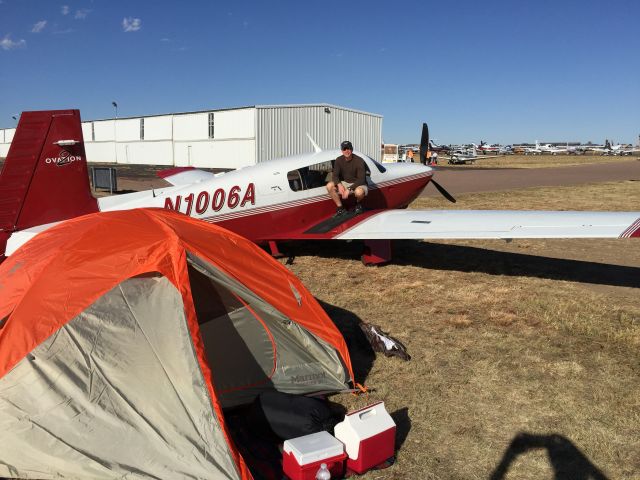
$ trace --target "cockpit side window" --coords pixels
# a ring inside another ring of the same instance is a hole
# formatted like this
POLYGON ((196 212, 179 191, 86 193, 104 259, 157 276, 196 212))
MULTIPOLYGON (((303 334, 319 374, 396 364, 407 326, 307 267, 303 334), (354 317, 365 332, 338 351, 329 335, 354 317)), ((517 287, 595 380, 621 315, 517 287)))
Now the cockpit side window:
POLYGON ((300 170, 294 170, 287 173, 287 179, 290 187, 293 191, 297 191, 304 190, 305 188, 302 180, 302 176, 300 170))
POLYGON ((325 186, 330 179, 334 161, 328 161, 312 165, 288 172, 287 177, 290 187, 294 191, 308 190, 325 186))

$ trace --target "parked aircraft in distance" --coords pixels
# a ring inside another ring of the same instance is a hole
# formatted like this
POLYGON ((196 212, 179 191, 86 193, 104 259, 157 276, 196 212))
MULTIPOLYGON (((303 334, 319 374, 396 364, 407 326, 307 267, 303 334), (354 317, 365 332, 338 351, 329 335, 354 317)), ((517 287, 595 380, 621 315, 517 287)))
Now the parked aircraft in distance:
POLYGON ((535 151, 543 154, 547 154, 556 155, 560 153, 566 153, 567 149, 566 148, 554 146, 548 143, 541 145, 536 139, 535 146, 535 151))
POLYGON ((607 138, 603 147, 598 146, 596 147, 592 147, 591 151, 600 153, 603 155, 609 155, 620 156, 631 155, 635 152, 640 151, 640 150, 633 148, 620 144, 612 144, 607 138))
POLYGON ((482 139, 479 146, 478 146, 474 144, 474 145, 479 153, 483 154, 490 153, 496 153, 500 150, 500 145, 496 144, 489 144, 487 143, 483 140, 482 139))
POLYGON ((549 152, 545 151, 541 146, 537 140, 535 142, 535 146, 533 147, 525 147, 524 150, 524 154, 527 155, 541 155, 549 152))
POLYGON ((512 145, 506 145, 500 147, 497 153, 500 155, 510 155, 515 153, 512 145))
POLYGON ((450 145, 440 145, 430 140, 429 143, 429 149, 434 152, 441 153, 447 153, 452 150, 450 145))
POLYGON ((490 155, 492 156, 485 155, 479 156, 477 150, 476 144, 471 144, 471 147, 467 148, 459 149, 451 152, 448 160, 448 164, 466 164, 470 163, 473 164, 476 160, 481 159, 495 158, 499 155, 490 155))
MULTIPOLYGON (((640 212, 413 210, 405 209, 431 182, 450 202, 456 200, 433 179, 435 169, 418 163, 397 163, 384 166, 361 152, 354 152, 365 160, 369 195, 364 199, 365 213, 358 215, 354 212, 335 217, 335 205, 326 192, 326 181, 339 150, 322 150, 314 143, 314 152, 264 162, 220 175, 216 175, 189 167, 166 170, 162 175, 173 186, 95 199, 91 194, 79 110, 59 110, 55 111, 23 112, 0 176, 0 260, 9 255, 27 241, 56 223, 92 212, 154 207, 169 209, 227 228, 257 243, 269 246, 272 254, 279 255, 277 242, 284 240, 365 240, 365 250, 361 260, 368 264, 380 264, 391 260, 391 239, 600 238, 640 237, 640 212)), ((429 144, 427 124, 423 124, 419 158, 424 159, 429 144)))

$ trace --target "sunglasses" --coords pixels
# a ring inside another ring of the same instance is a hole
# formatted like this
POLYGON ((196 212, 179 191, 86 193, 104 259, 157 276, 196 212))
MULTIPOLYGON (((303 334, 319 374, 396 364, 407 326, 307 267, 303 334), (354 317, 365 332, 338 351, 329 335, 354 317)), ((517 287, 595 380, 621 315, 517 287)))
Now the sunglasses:
POLYGON ((342 151, 352 150, 353 149, 346 147, 348 148, 342 148, 342 151))

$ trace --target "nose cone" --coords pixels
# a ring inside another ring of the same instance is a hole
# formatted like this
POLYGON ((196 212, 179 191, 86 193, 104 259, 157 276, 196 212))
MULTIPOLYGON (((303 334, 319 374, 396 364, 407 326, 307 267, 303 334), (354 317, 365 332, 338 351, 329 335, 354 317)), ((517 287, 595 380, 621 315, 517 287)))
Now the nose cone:
POLYGON ((405 207, 421 194, 424 189, 431 179, 434 173, 432 168, 418 163, 393 163, 389 164, 384 164, 386 171, 380 175, 376 180, 377 184, 377 193, 372 195, 370 201, 374 202, 374 197, 378 198, 377 199, 375 208, 401 208, 405 207))

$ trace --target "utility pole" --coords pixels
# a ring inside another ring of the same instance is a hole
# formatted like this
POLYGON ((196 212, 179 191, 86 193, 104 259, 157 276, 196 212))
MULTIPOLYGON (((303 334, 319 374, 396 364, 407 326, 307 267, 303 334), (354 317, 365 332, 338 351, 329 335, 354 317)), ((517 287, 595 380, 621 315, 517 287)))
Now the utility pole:
POLYGON ((112 105, 115 109, 114 131, 114 153, 115 161, 116 165, 118 163, 117 156, 117 130, 116 125, 118 117, 118 106, 117 102, 113 101, 112 100, 112 105))

